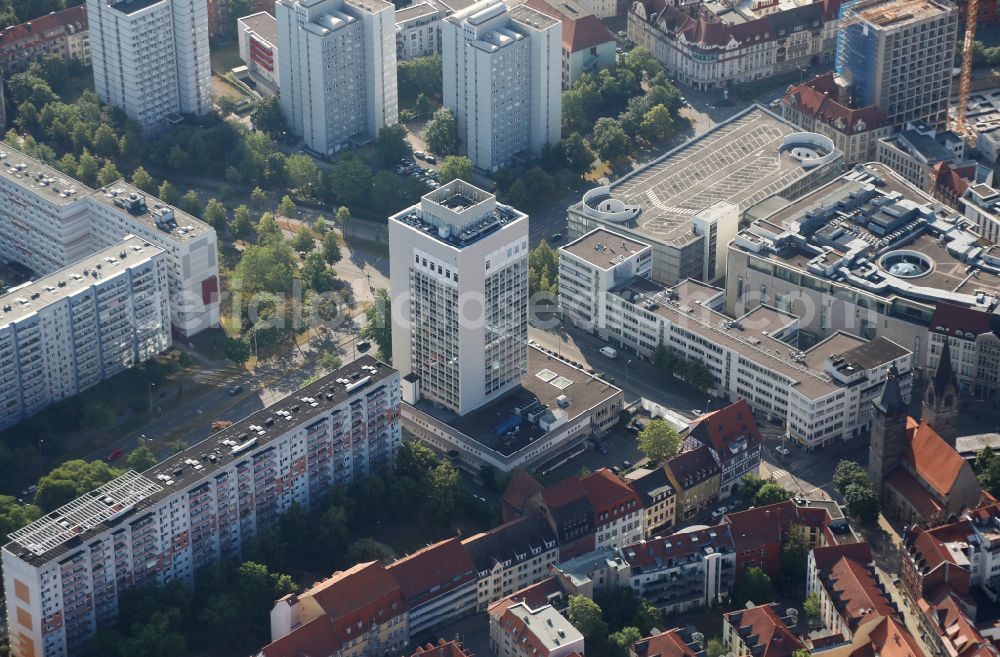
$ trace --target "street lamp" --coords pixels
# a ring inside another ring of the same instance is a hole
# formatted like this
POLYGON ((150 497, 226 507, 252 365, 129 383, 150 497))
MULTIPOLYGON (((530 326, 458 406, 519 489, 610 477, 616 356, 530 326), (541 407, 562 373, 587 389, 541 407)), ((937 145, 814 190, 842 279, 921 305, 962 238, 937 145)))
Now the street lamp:
POLYGON ((152 389, 157 385, 151 382, 148 387, 149 409, 150 418, 153 416, 152 389))

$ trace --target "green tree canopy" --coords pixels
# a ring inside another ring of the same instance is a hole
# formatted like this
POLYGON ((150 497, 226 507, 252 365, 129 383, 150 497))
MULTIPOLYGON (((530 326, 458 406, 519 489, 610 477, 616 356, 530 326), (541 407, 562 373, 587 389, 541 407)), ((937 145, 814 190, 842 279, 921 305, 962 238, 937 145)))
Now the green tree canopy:
POLYGON ((238 236, 245 238, 252 234, 254 229, 249 208, 245 205, 240 205, 234 211, 231 226, 232 231, 238 236))
POLYGON ((772 581, 769 575, 761 568, 755 566, 747 568, 737 580, 734 590, 734 602, 736 606, 743 607, 748 601, 757 604, 763 604, 774 600, 775 595, 772 581))
POLYGON ((150 448, 142 444, 128 455, 127 462, 128 467, 139 472, 146 470, 154 466, 157 462, 156 456, 150 448))
POLYGON ((121 471, 113 468, 103 461, 87 462, 83 460, 71 460, 65 462, 51 471, 40 479, 34 501, 36 505, 46 513, 90 491, 95 489, 119 475, 121 471))
POLYGON ((235 270, 236 277, 242 280, 242 289, 247 293, 265 291, 277 294, 286 294, 290 292, 293 278, 297 268, 295 255, 290 245, 285 242, 248 246, 235 270))
POLYGON ((592 170, 595 156, 591 149, 578 132, 573 132, 570 136, 560 142, 559 146, 561 155, 565 165, 569 170, 579 177, 584 176, 592 170))
POLYGON ((312 230, 304 224, 300 224, 292 238, 291 245, 295 251, 308 253, 314 250, 315 246, 315 236, 312 230))
POLYGON ((286 174, 292 187, 309 196, 313 196, 318 193, 321 180, 320 170, 313 158, 304 154, 296 154, 288 157, 285 164, 286 174))
POLYGON ((265 212, 260 218, 256 227, 257 237, 257 245, 262 246, 282 243, 284 240, 283 234, 273 214, 269 212, 265 212))
POLYGON ((674 123, 669 111, 664 105, 660 104, 651 108, 644 116, 640 127, 640 131, 644 139, 650 142, 656 143, 661 141, 670 135, 674 128, 674 123))
POLYGON ((228 221, 228 212, 225 206, 215 198, 209 200, 203 212, 202 217, 205 222, 217 229, 225 227, 228 221))
POLYGON ((392 356, 391 323, 390 315, 391 307, 388 291, 383 288, 375 289, 375 299, 365 310, 366 323, 361 332, 361 336, 367 340, 373 340, 377 346, 379 359, 390 364, 392 356))
POLYGON ((328 264, 333 265, 340 261, 342 257, 338 239, 335 233, 331 231, 324 234, 322 241, 322 253, 324 258, 328 264))
POLYGON ((401 99, 413 99, 422 94, 427 97, 442 98, 442 61, 440 55, 435 54, 427 57, 419 57, 408 60, 402 60, 397 63, 397 83, 398 93, 401 99))
POLYGON ((471 179, 473 168, 472 162, 468 157, 462 156, 450 155, 445 158, 440 168, 440 183, 444 184, 456 179, 460 179, 469 182, 471 179))
POLYGON ((568 601, 567 618, 571 623, 584 637, 585 641, 600 641, 606 638, 608 633, 608 627, 602 616, 602 610, 594 601, 580 595, 570 595, 568 601))
POLYGON ((141 166, 138 166, 133 172, 131 181, 136 187, 149 194, 153 194, 156 189, 155 182, 150 174, 141 166))
POLYGON ((368 198, 371 192, 373 177, 372 169, 361 158, 351 155, 345 155, 333 165, 329 172, 329 183, 332 194, 340 202, 346 205, 352 205, 368 198))
POLYGON ((457 151, 459 144, 459 137, 456 119, 449 109, 442 107, 435 111, 431 119, 427 122, 422 136, 430 151, 441 156, 453 154, 457 151))
POLYGON ((672 457, 680 452, 682 440, 670 424, 662 419, 656 418, 649 421, 637 437, 637 443, 640 450, 654 463, 660 463, 672 457))
POLYGON ((837 491, 844 495, 848 486, 854 483, 864 483, 869 481, 868 474, 866 470, 856 462, 847 460, 840 460, 836 467, 833 478, 833 482, 837 491))
POLYGON ((280 137, 287 128, 278 97, 274 95, 267 95, 253 102, 250 119, 255 128, 272 137, 280 137))
POLYGON ((553 295, 558 294, 558 255, 543 238, 529 254, 529 293, 533 295, 537 293, 545 293, 553 295))
POLYGON ((785 579, 790 582, 800 582, 805 579, 809 552, 810 548, 808 531, 803 525, 793 524, 788 530, 783 538, 781 563, 782 573, 785 579))
POLYGON ((632 148, 631 140, 617 120, 603 116, 594 126, 592 143, 601 159, 614 163, 625 159, 630 155, 632 148))
POLYGON ((408 140, 406 128, 401 124, 384 127, 378 131, 375 143, 375 148, 384 165, 394 165, 399 161, 410 156, 413 150, 408 140))
POLYGON ((14 497, 6 495, 0 495, 0 541, 7 542, 7 535, 41 517, 41 511, 37 506, 30 504, 21 504, 14 497))
POLYGON ((760 488, 754 498, 754 505, 759 507, 786 501, 791 499, 792 495, 789 491, 776 482, 766 482, 760 488))

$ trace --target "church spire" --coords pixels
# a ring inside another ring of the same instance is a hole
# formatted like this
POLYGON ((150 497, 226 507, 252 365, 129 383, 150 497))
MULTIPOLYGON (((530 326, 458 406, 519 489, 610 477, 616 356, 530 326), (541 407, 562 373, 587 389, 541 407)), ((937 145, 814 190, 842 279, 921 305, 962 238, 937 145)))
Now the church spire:
POLYGON ((899 373, 897 368, 893 364, 890 368, 880 396, 874 403, 885 415, 894 416, 906 413, 908 407, 902 397, 899 385, 899 373))
POLYGON ((938 365, 936 369, 932 383, 936 397, 940 398, 944 396, 950 385, 953 390, 958 390, 958 384, 957 377, 954 371, 951 358, 949 341, 945 340, 938 365))

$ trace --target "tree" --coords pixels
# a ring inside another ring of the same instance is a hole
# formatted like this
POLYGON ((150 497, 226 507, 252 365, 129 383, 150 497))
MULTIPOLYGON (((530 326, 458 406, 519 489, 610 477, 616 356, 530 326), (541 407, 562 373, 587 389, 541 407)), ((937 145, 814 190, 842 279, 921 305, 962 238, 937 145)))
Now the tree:
POLYGON ((176 171, 185 172, 189 170, 192 166, 191 158, 186 150, 179 144, 175 144, 171 149, 167 157, 167 162, 168 166, 176 171))
POLYGON ((351 218, 350 210, 345 206, 340 206, 337 210, 335 216, 335 221, 340 227, 346 238, 347 231, 347 227, 351 218))
POLYGON ((413 107, 413 111, 416 117, 423 117, 432 113, 434 109, 434 104, 427 95, 423 93, 419 93, 417 96, 413 107))
POLYGON ((315 247, 315 236, 310 228, 304 224, 300 224, 292 238, 291 243, 294 250, 298 252, 303 252, 307 253, 313 251, 315 247))
POLYGON ((805 648, 800 648, 792 651, 792 657, 812 657, 812 654, 810 650, 805 648))
POLYGON ((250 200, 252 205, 257 208, 262 207, 267 201, 267 193, 258 186, 251 191, 250 200))
POLYGON ((554 296, 558 291, 558 255, 543 238, 529 254, 529 294, 534 295, 540 293, 548 294, 554 296))
POLYGON ((85 148, 80 156, 76 177, 86 184, 92 185, 96 182, 98 173, 98 163, 96 158, 85 148))
POLYGON ((329 185, 334 197, 344 204, 349 205, 356 203, 368 198, 372 186, 373 174, 371 168, 360 158, 348 154, 337 161, 329 171, 329 185))
POLYGON ((422 485, 427 479, 431 471, 435 468, 439 461, 434 452, 419 441, 408 440, 401 443, 397 450, 394 471, 396 477, 410 479, 422 485))
POLYGON ((791 499, 791 493, 779 484, 775 482, 767 482, 761 486, 754 498, 754 506, 765 506, 782 502, 791 499))
MULTIPOLYGON (((380 171, 375 176, 372 183, 372 208, 385 215, 390 215, 418 202, 421 196, 427 192, 425 185, 418 178, 401 176, 391 171, 380 171)), ((379 239, 378 232, 375 240, 379 239)))
POLYGON ((58 466, 39 480, 34 502, 44 512, 48 512, 106 483, 120 474, 119 470, 111 467, 104 461, 87 462, 82 460, 70 460, 58 466))
POLYGON ((277 208, 277 215, 289 218, 294 218, 296 214, 296 205, 288 195, 284 195, 281 200, 277 208))
POLYGON ((440 168, 440 183, 444 184, 453 180, 458 179, 470 182, 473 168, 471 160, 464 156, 447 156, 444 160, 440 168))
POLYGON ((856 462, 847 460, 841 460, 836 467, 833 478, 833 482, 837 491, 844 495, 848 486, 853 483, 862 483, 868 480, 868 475, 866 470, 856 462))
POLYGON ((130 469, 141 472, 154 466, 157 462, 156 456, 151 449, 144 445, 137 448, 130 453, 127 459, 127 464, 130 469))
POLYGON ((991 448, 987 446, 977 454, 974 463, 974 469, 977 473, 977 477, 982 488, 996 497, 1000 492, 1000 455, 991 448))
POLYGON ((336 234, 332 232, 328 232, 323 235, 322 244, 322 250, 323 256, 328 264, 333 265, 340 261, 342 257, 338 240, 336 234))
POLYGON ((121 174, 111 160, 107 160, 99 172, 97 178, 100 186, 106 186, 122 178, 121 174))
POLYGON ((726 652, 723 642, 718 638, 712 638, 707 641, 706 650, 707 657, 720 657, 726 652))
POLYGON ((674 127, 674 123, 669 111, 664 105, 660 104, 650 109, 644 116, 640 128, 640 132, 647 141, 655 143, 661 141, 671 134, 674 127))
POLYGON ((788 530, 783 538, 781 564, 782 572, 786 580, 793 582, 800 582, 805 578, 810 547, 808 530, 801 525, 793 524, 788 530))
POLYGON ((741 607, 745 606, 747 602, 753 602, 759 604, 773 601, 775 596, 773 584, 769 575, 761 567, 748 567, 737 580, 734 590, 734 602, 736 606, 741 607))
POLYGON ((342 365, 342 359, 337 355, 326 351, 320 358, 318 362, 321 367, 327 370, 334 370, 340 368, 342 365))
POLYGON ((401 123, 384 127, 378 131, 375 143, 375 148, 383 164, 390 165, 410 156, 412 152, 412 148, 407 138, 406 128, 401 123))
POLYGON ((443 524, 450 522, 458 508, 460 497, 464 490, 458 472, 450 462, 442 461, 430 472, 429 482, 430 486, 428 497, 434 511, 434 516, 443 524))
POLYGON ((560 142, 559 148, 561 156, 566 167, 572 172, 579 177, 584 176, 592 170, 595 157, 591 149, 578 132, 573 132, 570 136, 560 142))
POLYGON ((614 119, 607 117, 601 117, 594 126, 592 143, 598 154, 602 159, 613 163, 626 159, 631 152, 632 144, 630 139, 623 129, 620 123, 614 119))
POLYGON ((235 276, 242 281, 242 288, 247 294, 263 291, 279 294, 286 294, 291 290, 293 277, 297 270, 296 257, 289 244, 283 241, 276 243, 258 244, 247 247, 235 270, 235 276))
POLYGON ((385 553, 379 544, 371 538, 362 538, 355 541, 348 547, 346 555, 348 562, 352 564, 365 563, 373 561, 382 561, 386 557, 385 553))
POLYGON ((442 61, 440 55, 435 54, 427 57, 419 57, 409 60, 399 61, 397 65, 397 87, 400 98, 408 99, 416 97, 419 101, 420 95, 440 98, 442 94, 442 61))
POLYGON ((878 497, 870 481, 866 483, 850 483, 844 491, 844 499, 849 515, 860 522, 866 524, 872 524, 877 520, 879 512, 879 502, 878 497))
POLYGON ((110 125, 106 124, 101 124, 94 133, 92 141, 92 145, 96 154, 102 157, 107 158, 117 157, 119 150, 119 144, 118 137, 110 125))
POLYGON ((296 189, 307 195, 312 196, 318 192, 321 178, 319 168, 313 158, 303 154, 290 155, 286 160, 285 168, 290 184, 296 189))
POLYGON ((632 70, 638 74, 641 73, 648 77, 652 78, 656 73, 662 70, 661 66, 652 53, 645 46, 637 46, 620 59, 619 66, 632 70))
POLYGON ((391 304, 387 290, 383 288, 375 290, 373 303, 365 309, 366 323, 360 334, 365 339, 374 340, 378 348, 378 359, 391 364, 392 352, 391 327, 390 315, 391 304))
POLYGON ((660 463, 679 453, 682 441, 679 435, 665 420, 657 418, 649 421, 644 429, 638 434, 637 445, 650 461, 654 463, 660 463))
POLYGON ((261 131, 273 138, 279 137, 286 131, 286 124, 280 105, 278 97, 274 95, 269 95, 261 98, 253 103, 250 115, 250 119, 256 129, 261 131))
POLYGON ((818 594, 814 591, 803 601, 803 610, 811 624, 815 624, 819 622, 821 614, 821 604, 818 594))
POLYGON ((21 504, 14 497, 6 495, 0 495, 0 539, 6 544, 9 534, 21 528, 37 519, 41 516, 41 511, 37 506, 30 504, 21 504))
POLYGON ((257 237, 257 244, 262 246, 272 244, 277 244, 284 241, 283 234, 274 217, 270 212, 265 212, 260 218, 256 227, 257 237))
POLYGON ((228 223, 228 212, 225 206, 215 198, 209 200, 203 212, 203 220, 210 225, 217 229, 223 228, 228 223))
POLYGON ((218 109, 218 114, 220 118, 225 119, 236 111, 238 106, 237 101, 234 97, 227 95, 222 95, 216 99, 216 105, 218 109))
POLYGON ((202 208, 200 198, 197 192, 193 189, 189 189, 182 198, 182 202, 181 204, 184 210, 190 214, 201 217, 202 213, 202 208))
POLYGON ((176 189, 169 181, 165 180, 160 186, 157 195, 159 199, 172 206, 177 206, 181 199, 179 192, 176 189))
POLYGON ((152 194, 156 188, 155 183, 151 175, 141 166, 139 166, 133 171, 131 181, 134 186, 147 193, 152 194))
POLYGON ((252 354, 251 346, 246 338, 230 338, 226 340, 225 353, 226 358, 238 365, 241 365, 247 362, 252 354))
POLYGON ((602 610, 594 601, 579 595, 570 595, 568 602, 567 618, 571 623, 584 637, 585 641, 600 641, 607 637, 608 627, 602 616, 602 610))
POLYGON ((242 237, 248 237, 253 231, 253 225, 251 221, 250 210, 246 205, 240 205, 234 210, 231 228, 236 235, 242 237))
POLYGON ((638 629, 634 627, 626 627, 621 630, 608 636, 609 641, 614 647, 618 655, 622 657, 626 657, 629 653, 629 649, 634 643, 642 638, 642 635, 638 629))
POLYGON ((330 289, 333 285, 335 277, 329 269, 327 264, 322 254, 317 251, 312 251, 305 257, 302 268, 302 276, 309 288, 317 292, 324 292, 330 289))
POLYGON ((429 150, 438 155, 444 156, 456 153, 459 143, 459 138, 456 118, 448 108, 442 107, 435 111, 432 117, 426 124, 422 136, 429 150))

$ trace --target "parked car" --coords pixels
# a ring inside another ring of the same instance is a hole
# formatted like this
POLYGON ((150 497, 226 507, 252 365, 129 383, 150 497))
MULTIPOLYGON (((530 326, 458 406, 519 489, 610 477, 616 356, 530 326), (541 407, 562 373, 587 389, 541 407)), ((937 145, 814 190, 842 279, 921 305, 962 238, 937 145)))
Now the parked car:
POLYGON ((691 413, 697 417, 699 417, 705 413, 702 410, 698 409, 693 409, 692 408, 691 413))
POLYGON ((599 352, 606 357, 610 359, 615 359, 617 356, 617 351, 613 348, 609 346, 605 346, 600 348, 599 352))
POLYGON ((234 396, 243 390, 243 384, 237 384, 233 386, 228 390, 229 395, 234 396))
POLYGON ((630 468, 632 465, 631 461, 627 460, 623 460, 622 464, 623 468, 630 468))
POLYGON ((790 451, 787 447, 783 446, 779 446, 774 449, 780 454, 785 455, 789 455, 790 451))
POLYGON ((557 242, 561 240, 563 236, 562 233, 555 233, 551 235, 551 241, 553 242, 557 242))
POLYGON ((435 156, 433 155, 426 155, 425 158, 426 162, 430 163, 431 164, 436 164, 437 161, 435 156))
POLYGON ((21 492, 21 496, 25 498, 35 493, 37 489, 37 485, 32 485, 27 488, 21 492))
POLYGON ((597 446, 597 451, 603 455, 607 455, 609 452, 608 448, 602 445, 597 446))
POLYGON ((106 458, 106 462, 112 462, 116 460, 121 457, 123 453, 123 449, 114 449, 106 458))
POLYGON ((719 507, 710 514, 714 520, 719 520, 722 516, 726 514, 729 510, 727 506, 724 505, 719 507))
POLYGON ((362 341, 357 343, 357 350, 362 353, 367 351, 370 347, 370 343, 367 341, 362 341))
POLYGON ((426 156, 424 152, 418 150, 413 153, 414 157, 420 160, 424 160, 426 156))

